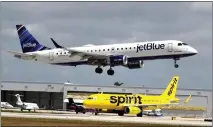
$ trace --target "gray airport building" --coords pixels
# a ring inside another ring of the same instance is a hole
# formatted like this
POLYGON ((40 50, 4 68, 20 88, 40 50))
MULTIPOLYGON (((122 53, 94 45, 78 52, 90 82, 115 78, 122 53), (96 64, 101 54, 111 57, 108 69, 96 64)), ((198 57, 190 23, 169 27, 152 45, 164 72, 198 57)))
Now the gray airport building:
MULTIPOLYGON (((25 102, 33 102, 37 103, 40 108, 57 110, 62 109, 66 110, 66 104, 62 101, 67 98, 68 93, 72 95, 72 93, 95 93, 99 92, 122 93, 138 93, 150 95, 160 95, 166 88, 156 88, 142 87, 138 87, 130 86, 132 87, 118 86, 101 86, 87 85, 83 85, 67 83, 57 83, 35 82, 27 82, 7 81, 1 81, 1 102, 8 102, 14 106, 17 100, 13 95, 15 94, 19 94, 23 95, 21 99, 25 102)), ((192 99, 186 104, 184 106, 204 107, 207 110, 199 111, 193 111, 187 110, 189 111, 173 110, 175 109, 170 110, 162 111, 171 116, 174 115, 181 116, 192 115, 206 117, 212 117, 212 90, 202 89, 183 89, 179 88, 177 91, 177 97, 181 99, 180 106, 182 105, 186 98, 190 95, 192 95, 192 99)))

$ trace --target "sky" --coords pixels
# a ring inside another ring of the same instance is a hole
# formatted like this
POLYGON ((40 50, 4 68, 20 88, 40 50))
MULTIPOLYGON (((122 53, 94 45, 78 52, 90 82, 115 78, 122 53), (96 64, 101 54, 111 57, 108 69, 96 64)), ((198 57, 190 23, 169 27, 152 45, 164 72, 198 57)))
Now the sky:
POLYGON ((140 86, 162 88, 166 87, 174 75, 180 75, 179 88, 206 89, 212 89, 212 6, 211 2, 1 2, 0 9, 1 16, 0 20, 1 24, 1 70, 2 80, 17 81, 48 82, 56 82, 62 83, 68 81, 76 84, 93 85, 107 85, 112 86, 116 81, 124 83, 123 86, 140 86), (139 69, 133 70, 122 67, 114 67, 115 73, 112 77, 106 74, 109 67, 105 67, 102 74, 96 74, 95 71, 96 66, 88 66, 86 65, 74 67, 65 66, 58 66, 35 62, 20 60, 15 58, 6 51, 9 50, 22 52, 15 26, 17 24, 24 24, 27 28, 40 43, 51 48, 55 48, 50 39, 53 38, 60 44, 67 47, 80 46, 87 44, 101 45, 102 44, 125 43, 129 43, 137 41, 177 40, 183 41, 198 50, 198 54, 191 57, 181 59, 177 62, 180 68, 174 68, 174 60, 166 60, 144 61, 144 67, 139 69))

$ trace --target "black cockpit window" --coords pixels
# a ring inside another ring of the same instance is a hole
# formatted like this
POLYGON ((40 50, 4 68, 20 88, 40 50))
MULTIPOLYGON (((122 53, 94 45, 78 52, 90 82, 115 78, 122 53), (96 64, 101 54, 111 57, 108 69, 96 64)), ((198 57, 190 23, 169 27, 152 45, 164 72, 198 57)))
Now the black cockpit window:
POLYGON ((181 44, 186 45, 187 45, 189 44, 183 43, 181 44))
POLYGON ((178 43, 178 46, 182 46, 182 43, 178 43))
POLYGON ((94 99, 92 97, 88 97, 87 99, 94 99))

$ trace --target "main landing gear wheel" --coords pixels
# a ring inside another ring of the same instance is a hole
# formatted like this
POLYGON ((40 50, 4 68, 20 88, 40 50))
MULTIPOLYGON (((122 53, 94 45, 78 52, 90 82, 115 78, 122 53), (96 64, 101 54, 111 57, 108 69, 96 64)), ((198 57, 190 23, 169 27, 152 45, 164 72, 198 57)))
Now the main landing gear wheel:
POLYGON ((98 115, 99 111, 98 109, 95 109, 95 115, 98 115))
POLYGON ((100 67, 97 67, 95 70, 96 73, 101 74, 103 71, 104 70, 100 67))
POLYGON ((137 114, 137 117, 143 117, 143 109, 144 108, 140 107, 141 112, 137 114))
POLYGON ((124 112, 123 111, 119 111, 118 114, 119 116, 123 116, 124 114, 124 112))
POLYGON ((142 117, 143 115, 144 114, 141 113, 137 114, 137 117, 142 117))
POLYGON ((107 72, 108 75, 114 75, 114 70, 113 70, 110 68, 107 72))

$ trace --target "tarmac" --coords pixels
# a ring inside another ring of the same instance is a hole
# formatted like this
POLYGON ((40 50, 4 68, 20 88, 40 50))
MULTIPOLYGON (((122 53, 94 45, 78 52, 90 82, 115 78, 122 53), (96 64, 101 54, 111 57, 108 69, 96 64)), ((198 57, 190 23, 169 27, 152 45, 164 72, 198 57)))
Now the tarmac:
POLYGON ((134 115, 130 115, 126 114, 123 116, 118 116, 117 114, 107 113, 99 113, 96 117, 94 114, 90 113, 83 114, 81 113, 77 114, 74 112, 58 111, 54 111, 54 114, 53 112, 49 112, 29 113, 7 112, 1 112, 1 116, 4 117, 16 117, 35 118, 48 118, 55 119, 72 120, 76 120, 95 121, 116 122, 133 123, 140 123, 157 124, 161 124, 166 125, 164 124, 173 125, 178 125, 197 126, 212 126, 212 122, 208 122, 204 121, 204 118, 186 118, 176 117, 175 121, 174 119, 173 121, 172 118, 168 116, 158 117, 142 116, 144 117, 137 117, 134 115))

